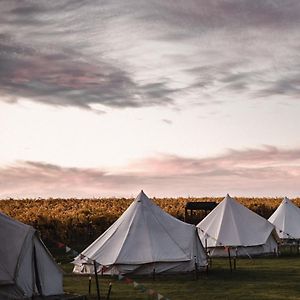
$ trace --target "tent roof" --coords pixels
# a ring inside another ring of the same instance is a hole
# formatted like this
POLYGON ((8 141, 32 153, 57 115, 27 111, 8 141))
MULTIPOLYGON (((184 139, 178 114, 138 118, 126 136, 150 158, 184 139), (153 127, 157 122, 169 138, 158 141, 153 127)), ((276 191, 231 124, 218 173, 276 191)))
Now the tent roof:
POLYGON ((6 215, 0 212, 0 238, 1 242, 0 253, 0 283, 10 283, 14 281, 15 271, 17 266, 18 260, 20 254, 25 240, 28 234, 33 234, 36 230, 30 226, 13 219, 6 215))
POLYGON ((43 295, 55 295, 63 293, 62 271, 54 261, 50 253, 42 242, 34 228, 11 218, 0 212, 0 238, 1 242, 0 251, 0 297, 9 294, 9 298, 16 299, 23 296, 30 297, 36 292, 36 282, 38 277, 40 284, 40 288, 37 292, 43 295))
POLYGON ((291 200, 285 197, 279 206, 269 219, 269 220, 276 228, 276 230, 280 238, 285 239, 300 239, 300 208, 294 204, 291 200))
POLYGON ((192 253, 191 249, 195 240, 196 230, 195 226, 183 222, 173 217, 165 212, 160 208, 141 191, 134 201, 116 222, 110 227, 81 254, 103 265, 122 264, 139 264, 153 262, 187 261, 191 259, 192 253))
POLYGON ((274 227, 272 224, 262 217, 253 212, 232 198, 227 194, 223 201, 200 222, 197 226, 201 232, 215 241, 215 246, 250 246, 261 245, 265 243, 270 235, 274 227))

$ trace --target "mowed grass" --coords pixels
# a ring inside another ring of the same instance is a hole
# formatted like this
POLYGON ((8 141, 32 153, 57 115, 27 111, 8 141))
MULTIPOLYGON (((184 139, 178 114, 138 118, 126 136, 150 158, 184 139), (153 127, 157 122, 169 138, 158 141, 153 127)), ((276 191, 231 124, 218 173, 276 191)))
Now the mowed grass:
MULTIPOLYGON (((237 299, 246 300, 264 299, 268 300, 281 299, 300 299, 300 256, 296 257, 282 257, 247 259, 239 259, 237 262, 237 269, 231 273, 229 269, 228 259, 214 259, 212 267, 207 275, 206 273, 200 274, 198 279, 195 278, 195 274, 175 275, 157 275, 155 281, 149 276, 127 276, 149 289, 153 289, 161 294, 165 297, 171 300, 178 300, 203 299, 207 300, 218 299, 228 299, 233 300, 237 299)), ((123 281, 119 281, 116 277, 105 276, 100 278, 100 288, 102 299, 105 299, 108 289, 109 283, 112 282, 111 300, 132 299, 141 300, 158 299, 134 288, 132 284, 127 284, 123 281)), ((65 291, 82 294, 88 295, 88 276, 71 275, 72 265, 62 265, 66 273, 64 279, 65 291)), ((92 295, 87 299, 96 299, 96 285, 93 277, 92 279, 92 295)))

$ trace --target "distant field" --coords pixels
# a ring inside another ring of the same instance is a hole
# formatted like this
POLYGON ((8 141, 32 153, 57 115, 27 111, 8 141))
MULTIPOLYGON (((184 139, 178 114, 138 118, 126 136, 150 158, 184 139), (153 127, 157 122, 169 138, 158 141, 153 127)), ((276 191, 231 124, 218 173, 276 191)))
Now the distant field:
MULTIPOLYGON (((275 258, 244 259, 237 260, 237 270, 230 274, 227 259, 214 259, 213 266, 207 277, 205 273, 196 280, 193 274, 174 276, 158 276, 154 282, 150 277, 132 277, 137 282, 143 285, 148 289, 153 289, 171 300, 227 300, 261 300, 300 299, 300 257, 283 257, 275 258)), ((158 299, 142 292, 134 288, 132 284, 127 284, 123 281, 119 281, 114 277, 100 277, 100 289, 103 297, 107 292, 109 282, 112 282, 112 289, 111 300, 129 300, 158 299)), ((88 294, 88 278, 77 275, 70 274, 72 267, 71 265, 64 265, 63 267, 67 273, 65 276, 65 287, 66 291, 84 294, 88 294)), ((95 282, 93 278, 92 287, 92 297, 89 299, 96 299, 96 291, 95 282)))
MULTIPOLYGON (((123 213, 133 200, 123 198, 119 199, 113 198, 108 199, 44 199, 4 200, 0 201, 0 210, 16 219, 33 226, 40 230, 42 237, 46 242, 57 241, 62 241, 80 250, 87 245, 97 237, 104 231, 123 213)), ((224 198, 173 198, 153 199, 163 210, 182 220, 184 219, 184 210, 186 202, 195 201, 212 201, 219 202, 224 198)), ((278 206, 282 199, 278 198, 237 198, 237 200, 252 210, 266 218, 268 218, 278 206)), ((300 207, 300 197, 293 201, 300 207)), ((199 214, 194 221, 201 218, 199 214)))

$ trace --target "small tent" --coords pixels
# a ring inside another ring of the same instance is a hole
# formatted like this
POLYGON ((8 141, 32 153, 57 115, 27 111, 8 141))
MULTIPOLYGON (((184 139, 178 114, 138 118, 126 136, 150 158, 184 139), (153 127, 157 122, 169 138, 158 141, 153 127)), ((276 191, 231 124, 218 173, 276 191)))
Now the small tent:
POLYGON ((300 239, 300 208, 294 204, 286 196, 279 206, 269 219, 269 220, 276 228, 278 236, 282 239, 300 239))
POLYGON ((93 273, 93 262, 96 261, 98 268, 98 272, 102 271, 106 274, 121 274, 132 273, 136 274, 169 273, 185 272, 195 270, 195 266, 199 267, 203 267, 207 265, 206 256, 195 226, 190 224, 185 223, 177 219, 165 212, 160 208, 141 191, 141 192, 120 218, 74 260, 75 267, 73 271, 76 273, 93 273))
POLYGON ((36 295, 48 296, 53 295, 63 294, 63 274, 42 242, 36 230, 30 226, 24 224, 9 217, 0 212, 0 299, 28 299, 36 295))
POLYGON ((272 224, 262 217, 253 212, 232 198, 227 194, 223 201, 206 216, 197 226, 199 235, 203 244, 208 249, 211 256, 224 256, 228 255, 228 249, 230 249, 232 255, 245 256, 259 255, 264 254, 277 252, 277 244, 276 239, 272 236, 276 233, 272 224))

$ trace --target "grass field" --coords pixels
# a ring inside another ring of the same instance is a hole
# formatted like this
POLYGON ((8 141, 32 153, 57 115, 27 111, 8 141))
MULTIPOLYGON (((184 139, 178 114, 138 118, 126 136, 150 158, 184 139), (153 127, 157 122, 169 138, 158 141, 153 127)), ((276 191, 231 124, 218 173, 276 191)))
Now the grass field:
MULTIPOLYGON (((151 277, 132 277, 135 281, 149 289, 153 289, 163 295, 166 299, 175 300, 202 299, 207 300, 228 299, 232 300, 237 299, 268 299, 300 299, 300 255, 275 258, 239 259, 237 271, 230 272, 227 259, 213 259, 213 266, 208 275, 203 274, 196 280, 194 274, 171 276, 158 276, 154 282, 151 277)), ((52 199, 48 200, 10 200, 0 201, 0 210, 15 218, 32 225, 41 231, 42 237, 56 258, 62 257, 58 261, 67 261, 71 257, 65 257, 65 249, 57 248, 56 242, 62 242, 80 252, 114 222, 130 204, 133 199, 67 200, 52 199)), ((113 277, 100 277, 101 295, 106 296, 109 284, 112 281, 112 289, 111 300, 134 300, 157 299, 157 297, 150 296, 146 293, 134 288, 132 284, 128 284, 113 277)), ((65 274, 65 291, 80 294, 88 294, 88 277, 84 276, 72 275, 72 264, 62 264, 65 274)), ((179 218, 183 216, 186 201, 221 201, 222 199, 199 198, 195 199, 156 199, 157 204, 166 211, 179 218)), ((254 211, 265 217, 270 216, 282 199, 253 199, 243 198, 238 200, 254 211)), ((91 300, 96 299, 96 285, 93 279, 91 300)), ((296 199, 295 203, 300 206, 300 199, 296 199)))
MULTIPOLYGON (((165 297, 171 300, 178 300, 203 299, 208 300, 227 299, 254 300, 258 299, 262 300, 289 299, 300 299, 300 256, 292 257, 281 257, 249 259, 239 259, 237 262, 237 270, 230 272, 227 259, 214 259, 212 267, 208 275, 202 273, 197 280, 194 274, 180 275, 157 276, 155 281, 150 277, 129 277, 149 289, 154 289, 165 297)), ((109 282, 112 282, 112 287, 111 300, 132 299, 140 300, 147 299, 157 299, 157 297, 149 296, 146 292, 142 292, 134 288, 132 284, 127 284, 123 281, 119 281, 116 277, 105 277, 100 277, 100 285, 101 295, 105 298, 108 288, 109 282)), ((81 294, 88 294, 88 276, 71 275, 72 265, 62 265, 66 272, 65 277, 65 290, 69 292, 73 292, 81 294)), ((96 285, 94 279, 92 279, 92 295, 88 299, 96 299, 96 285)))

